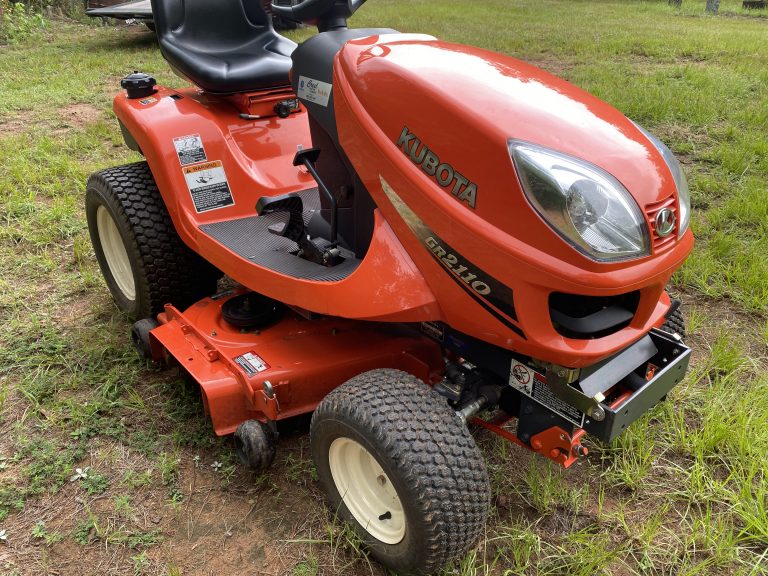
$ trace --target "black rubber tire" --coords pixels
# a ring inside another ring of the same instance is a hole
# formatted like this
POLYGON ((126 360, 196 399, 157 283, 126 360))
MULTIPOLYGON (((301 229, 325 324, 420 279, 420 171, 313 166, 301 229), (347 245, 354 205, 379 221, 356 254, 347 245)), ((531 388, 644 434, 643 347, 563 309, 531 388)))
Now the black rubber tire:
POLYGON ((108 287, 120 310, 133 319, 155 317, 167 302, 185 308, 200 299, 215 292, 217 281, 221 273, 186 246, 177 234, 147 163, 140 162, 112 168, 92 174, 88 179, 86 191, 86 216, 94 252, 108 287), (115 223, 130 263, 135 286, 135 296, 132 300, 119 288, 105 258, 96 221, 97 210, 101 206, 105 207, 115 223))
POLYGON ((262 472, 269 468, 273 462, 276 454, 277 438, 276 432, 268 425, 256 420, 248 420, 241 423, 234 434, 235 449, 242 464, 257 472, 262 472))
POLYGON ((671 333, 677 333, 683 340, 687 337, 685 320, 680 305, 678 305, 674 311, 667 317, 664 323, 661 327, 661 330, 671 333))
POLYGON ((153 360, 149 336, 149 332, 158 326, 158 322, 151 318, 145 318, 134 323, 131 332, 132 341, 138 354, 142 359, 149 360, 153 360))
POLYGON ((366 372, 350 380, 329 394, 315 411, 311 424, 311 450, 321 484, 329 500, 331 509, 355 528, 377 560, 398 573, 428 573, 438 570, 451 560, 463 556, 478 540, 484 528, 490 505, 490 486, 483 457, 465 425, 447 403, 428 386, 412 375, 396 370, 385 369, 366 372), (357 522, 344 504, 330 471, 329 448, 336 438, 349 438, 359 443, 374 457, 390 479, 402 503, 406 520, 405 538, 396 544, 386 544, 372 536, 357 522))

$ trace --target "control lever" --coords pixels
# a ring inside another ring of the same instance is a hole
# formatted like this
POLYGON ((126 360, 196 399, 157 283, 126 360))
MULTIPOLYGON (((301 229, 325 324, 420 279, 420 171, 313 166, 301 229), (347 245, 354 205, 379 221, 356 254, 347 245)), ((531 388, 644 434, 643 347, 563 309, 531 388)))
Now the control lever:
POLYGON ((320 177, 316 169, 315 164, 321 152, 319 148, 309 148, 307 149, 300 149, 296 154, 293 161, 293 166, 299 166, 303 165, 318 184, 318 188, 330 203, 331 207, 331 229, 330 236, 331 245, 335 247, 337 244, 337 224, 338 208, 336 199, 327 187, 320 177))

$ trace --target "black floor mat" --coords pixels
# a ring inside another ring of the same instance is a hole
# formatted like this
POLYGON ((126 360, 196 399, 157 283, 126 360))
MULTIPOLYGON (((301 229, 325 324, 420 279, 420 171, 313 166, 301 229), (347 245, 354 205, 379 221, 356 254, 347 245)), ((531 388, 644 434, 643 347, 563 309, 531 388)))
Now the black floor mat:
MULTIPOLYGON (((339 281, 350 275, 360 263, 359 259, 350 258, 333 267, 327 267, 310 262, 291 254, 299 249, 297 244, 286 238, 270 233, 268 229, 272 225, 287 222, 287 214, 277 214, 248 217, 199 226, 201 231, 240 256, 273 271, 296 278, 325 282, 339 281)), ((313 213, 320 209, 319 193, 316 188, 300 192, 304 206, 304 219, 307 224, 313 213)))

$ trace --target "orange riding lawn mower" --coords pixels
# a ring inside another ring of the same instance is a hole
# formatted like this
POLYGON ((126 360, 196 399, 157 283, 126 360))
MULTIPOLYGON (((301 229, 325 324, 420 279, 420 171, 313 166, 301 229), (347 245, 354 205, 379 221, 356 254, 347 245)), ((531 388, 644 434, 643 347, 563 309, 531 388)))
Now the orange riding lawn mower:
POLYGON ((282 18, 316 26, 320 32, 298 46, 275 32, 261 2, 253 0, 152 0, 158 43, 171 68, 194 85, 180 90, 159 86, 148 73, 128 74, 113 105, 126 143, 147 161, 95 172, 86 185, 87 220, 96 256, 117 306, 134 319, 133 342, 151 360, 180 366, 199 386, 216 435, 233 435, 241 462, 262 471, 274 460, 279 421, 311 413, 311 454, 331 509, 355 528, 375 558, 396 572, 427 573, 468 552, 482 534, 491 501, 485 462, 468 428, 484 428, 567 468, 586 454, 584 434, 608 443, 657 403, 684 377, 690 359, 679 302, 671 300, 664 287, 693 248, 688 187, 679 163, 664 144, 609 105, 566 82, 514 58, 417 34, 403 34, 391 29, 349 29, 346 21, 366 0, 273 0, 271 10, 282 18))

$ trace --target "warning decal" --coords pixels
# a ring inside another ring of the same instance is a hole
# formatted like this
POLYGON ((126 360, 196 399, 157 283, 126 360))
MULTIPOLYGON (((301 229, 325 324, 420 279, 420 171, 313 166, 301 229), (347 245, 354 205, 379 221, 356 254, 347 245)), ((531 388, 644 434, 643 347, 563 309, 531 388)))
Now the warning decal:
POLYGON ((249 376, 253 376, 268 369, 269 365, 265 363, 261 357, 252 352, 247 353, 234 358, 235 362, 242 367, 249 376))
POLYGON ((546 383, 545 377, 526 365, 513 360, 511 364, 509 384, 513 387, 532 399, 580 427, 584 425, 584 414, 580 411, 556 396, 546 383))
POLYGON ((221 160, 183 168, 184 175, 197 212, 199 213, 230 206, 235 204, 221 160))
POLYGON ((207 159, 200 135, 195 134, 172 139, 181 164, 183 166, 207 161, 207 159))

